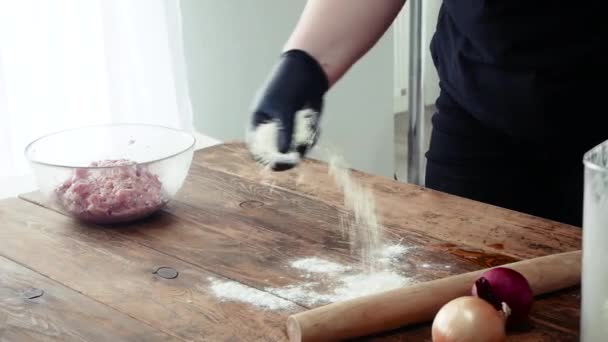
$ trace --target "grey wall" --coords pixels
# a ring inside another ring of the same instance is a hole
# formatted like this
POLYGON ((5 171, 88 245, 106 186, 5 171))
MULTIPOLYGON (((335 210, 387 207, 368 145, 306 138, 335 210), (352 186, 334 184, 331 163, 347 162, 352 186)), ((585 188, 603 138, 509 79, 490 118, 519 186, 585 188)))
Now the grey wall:
MULTIPOLYGON (((251 101, 256 91, 277 59, 283 45, 297 21, 305 1, 258 0, 253 1, 189 0, 181 0, 184 39, 195 125, 200 132, 222 140, 242 139, 251 101)), ((393 61, 392 34, 388 32, 383 38, 328 94, 324 111, 322 145, 330 144, 338 148, 352 166, 361 170, 389 177, 393 176, 393 61)))

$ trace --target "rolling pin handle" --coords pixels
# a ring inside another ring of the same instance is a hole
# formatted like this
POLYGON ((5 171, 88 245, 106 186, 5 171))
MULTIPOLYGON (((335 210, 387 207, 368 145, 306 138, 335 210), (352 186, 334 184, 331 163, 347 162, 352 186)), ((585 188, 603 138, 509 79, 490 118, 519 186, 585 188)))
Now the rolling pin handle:
POLYGON ((301 342, 302 340, 302 335, 301 328, 297 319, 291 316, 287 318, 287 332, 289 339, 290 342, 301 342))

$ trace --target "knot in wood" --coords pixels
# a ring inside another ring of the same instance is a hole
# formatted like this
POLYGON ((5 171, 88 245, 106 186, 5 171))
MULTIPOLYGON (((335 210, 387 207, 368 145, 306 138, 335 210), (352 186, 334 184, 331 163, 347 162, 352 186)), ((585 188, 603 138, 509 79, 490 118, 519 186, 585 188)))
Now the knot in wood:
POLYGON ((25 290, 23 296, 27 299, 34 299, 40 297, 44 294, 44 291, 42 289, 36 288, 30 288, 26 290, 25 290))
POLYGON ((264 206, 264 203, 259 201, 253 200, 249 200, 251 201, 245 201, 240 203, 239 206, 242 208, 248 209, 252 209, 259 208, 264 206))
POLYGON ((173 279, 177 278, 178 274, 179 274, 174 268, 168 267, 158 267, 153 273, 165 279, 173 279))

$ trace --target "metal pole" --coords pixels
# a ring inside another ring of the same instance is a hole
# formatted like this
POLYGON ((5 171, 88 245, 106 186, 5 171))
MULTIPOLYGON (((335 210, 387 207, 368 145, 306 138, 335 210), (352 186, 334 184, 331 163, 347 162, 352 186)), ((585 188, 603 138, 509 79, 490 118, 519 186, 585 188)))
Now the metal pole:
POLYGON ((422 147, 422 129, 424 110, 424 105, 422 83, 422 50, 421 46, 422 36, 422 0, 410 0, 410 28, 409 41, 410 45, 409 68, 409 116, 410 114, 408 137, 408 182, 421 185, 423 176, 422 147))

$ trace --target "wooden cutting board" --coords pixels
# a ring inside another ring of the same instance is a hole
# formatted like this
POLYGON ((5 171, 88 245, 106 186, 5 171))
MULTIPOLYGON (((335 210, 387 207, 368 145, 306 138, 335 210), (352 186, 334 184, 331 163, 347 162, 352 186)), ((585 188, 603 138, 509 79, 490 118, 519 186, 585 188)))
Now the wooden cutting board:
MULTIPOLYGON (((285 341, 285 318, 290 314, 320 305, 283 293, 280 300, 274 290, 307 281, 329 284, 326 276, 304 273, 288 266, 292 260, 313 256, 354 268, 359 268, 359 256, 350 252, 348 243, 338 228, 341 214, 345 213, 342 195, 327 173, 326 164, 309 160, 298 169, 267 176, 260 172, 241 143, 229 143, 197 151, 184 188, 166 210, 142 222, 122 226, 104 227, 82 224, 45 205, 37 192, 0 202, 0 341, 44 341, 53 339, 75 341, 219 341, 285 341), (257 296, 274 299, 282 303, 278 308, 270 309, 236 300, 218 299, 211 286, 214 282, 237 284, 257 296)), ((356 179, 373 189, 382 220, 386 226, 386 241, 409 247, 406 256, 394 266, 399 273, 417 282, 429 280, 532 257, 581 249, 581 232, 578 228, 495 207, 380 177, 354 172, 356 179)), ((578 341, 580 293, 576 288, 540 298, 535 302, 530 327, 510 333, 509 338, 518 341, 578 341)), ((430 340, 430 326, 422 325, 362 339, 375 341, 430 340)))

